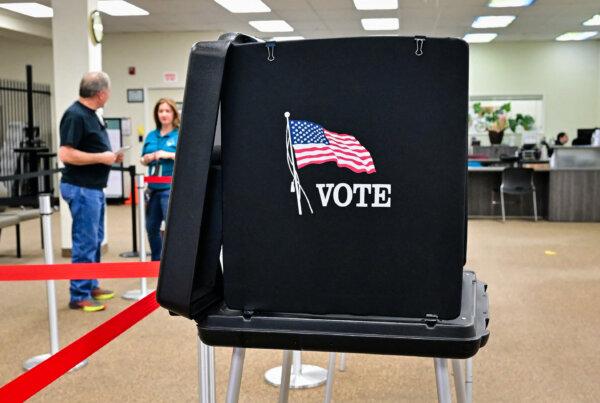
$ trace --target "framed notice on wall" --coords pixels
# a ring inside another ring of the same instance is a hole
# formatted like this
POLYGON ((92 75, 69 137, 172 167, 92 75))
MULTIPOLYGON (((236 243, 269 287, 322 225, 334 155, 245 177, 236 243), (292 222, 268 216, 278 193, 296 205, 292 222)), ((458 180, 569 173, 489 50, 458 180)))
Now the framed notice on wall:
POLYGON ((127 102, 130 103, 143 103, 144 101, 144 93, 143 89, 127 89, 127 102))

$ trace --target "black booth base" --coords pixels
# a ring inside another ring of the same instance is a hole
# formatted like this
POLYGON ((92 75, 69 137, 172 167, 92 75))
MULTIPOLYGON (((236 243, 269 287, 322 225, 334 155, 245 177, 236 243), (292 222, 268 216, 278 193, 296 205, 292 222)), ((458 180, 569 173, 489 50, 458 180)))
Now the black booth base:
POLYGON ((489 335, 488 326, 488 308, 487 285, 477 280, 474 272, 464 271, 463 278, 461 314, 453 320, 438 320, 434 318, 402 318, 326 315, 320 316, 277 313, 255 313, 251 315, 229 309, 224 305, 214 308, 198 323, 200 338, 207 345, 251 348, 326 351, 418 356, 465 359, 474 356, 481 347, 485 346, 489 335))

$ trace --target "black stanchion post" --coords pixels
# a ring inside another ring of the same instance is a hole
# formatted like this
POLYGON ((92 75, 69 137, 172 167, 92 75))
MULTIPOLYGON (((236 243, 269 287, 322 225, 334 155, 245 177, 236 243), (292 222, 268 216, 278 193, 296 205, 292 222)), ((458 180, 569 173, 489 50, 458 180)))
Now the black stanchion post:
POLYGON ((129 165, 128 170, 130 177, 130 189, 131 207, 132 229, 132 241, 133 247, 132 251, 124 252, 119 255, 121 257, 128 258, 132 258, 139 257, 137 246, 137 219, 136 215, 135 192, 135 178, 136 172, 135 165, 129 165))

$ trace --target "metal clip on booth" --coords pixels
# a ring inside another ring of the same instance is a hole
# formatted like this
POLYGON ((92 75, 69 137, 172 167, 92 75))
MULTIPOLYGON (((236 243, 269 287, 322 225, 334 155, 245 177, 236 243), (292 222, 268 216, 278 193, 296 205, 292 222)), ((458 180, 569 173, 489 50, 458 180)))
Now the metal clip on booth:
MULTIPOLYGON (((171 312, 196 320, 201 340, 209 346, 234 346, 227 401, 234 402, 239 396, 245 348, 259 348, 420 356, 434 358, 439 401, 450 402, 447 359, 452 359, 458 401, 471 400, 471 359, 488 340, 488 307, 486 287, 471 271, 463 271, 466 257, 466 186, 468 78, 468 45, 455 39, 385 37, 309 40, 271 44, 266 53, 264 43, 243 35, 228 34, 213 42, 200 42, 192 48, 186 83, 184 109, 157 294, 158 302, 171 312), (213 149, 219 109, 221 114, 221 147, 213 149), (436 150, 435 162, 423 165, 422 150, 436 150), (465 360, 466 381, 460 360, 465 360)), ((290 354, 285 352, 279 401, 287 401, 291 362, 290 354)), ((326 399, 331 398, 331 385, 328 381, 326 399)))

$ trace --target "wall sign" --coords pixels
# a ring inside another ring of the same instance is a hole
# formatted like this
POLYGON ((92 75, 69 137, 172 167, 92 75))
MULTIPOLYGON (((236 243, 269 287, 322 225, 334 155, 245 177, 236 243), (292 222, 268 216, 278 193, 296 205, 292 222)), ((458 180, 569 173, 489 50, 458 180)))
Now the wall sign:
POLYGON ((144 93, 143 89, 127 89, 127 102, 130 103, 140 103, 144 102, 144 93))
POLYGON ((163 81, 166 83, 176 83, 178 80, 177 73, 175 72, 164 72, 163 75, 163 81))

